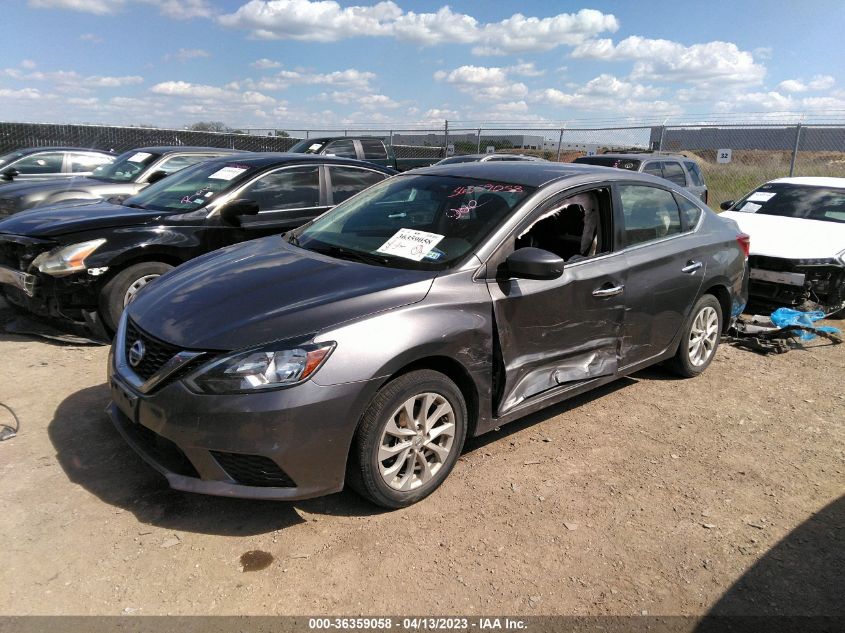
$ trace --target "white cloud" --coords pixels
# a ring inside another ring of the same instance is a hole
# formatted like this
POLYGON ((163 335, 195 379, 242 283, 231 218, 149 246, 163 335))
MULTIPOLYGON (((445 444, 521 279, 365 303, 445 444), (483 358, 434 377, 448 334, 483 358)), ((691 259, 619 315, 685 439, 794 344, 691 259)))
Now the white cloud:
POLYGON ((593 111, 597 110, 608 111, 616 111, 623 115, 635 114, 640 117, 643 113, 655 114, 680 113, 681 109, 677 104, 658 98, 663 93, 663 89, 628 81, 621 80, 611 75, 603 74, 568 92, 553 88, 549 88, 532 93, 530 97, 532 101, 574 110, 593 111))
POLYGON ((92 33, 85 33, 79 36, 80 41, 90 42, 95 44, 103 42, 102 38, 92 33))
POLYGON ((377 77, 374 73, 355 69, 340 70, 327 73, 316 73, 307 71, 291 70, 283 70, 271 77, 264 77, 257 81, 248 78, 242 82, 244 86, 262 90, 283 90, 294 84, 301 85, 327 85, 343 87, 355 87, 361 89, 368 89, 371 81, 377 77))
POLYGON ((163 16, 176 19, 209 18, 215 16, 217 12, 207 0, 140 0, 150 4, 156 5, 163 16))
POLYGON ((789 93, 795 93, 811 91, 819 91, 828 90, 834 86, 835 80, 831 75, 817 75, 807 83, 800 80, 791 79, 780 82, 777 86, 779 90, 789 93))
POLYGON ((243 92, 227 88, 181 81, 169 81, 156 84, 150 88, 151 92, 158 95, 207 102, 223 102, 247 104, 275 104, 276 100, 257 91, 248 90, 243 92))
POLYGON ((524 83, 513 81, 508 76, 513 68, 489 67, 465 65, 448 72, 440 70, 434 73, 434 79, 454 85, 456 89, 470 96, 477 101, 504 101, 518 99, 528 95, 528 88, 524 83))
MULTIPOLYGON (((39 9, 61 9, 89 13, 97 15, 107 15, 120 12, 128 6, 128 0, 28 0, 28 7, 39 9)), ((209 18, 216 16, 216 11, 207 0, 133 0, 140 4, 152 5, 158 8, 160 14, 174 19, 186 19, 202 17, 209 18)))
POLYGON ((164 59, 167 61, 174 59, 181 62, 185 62, 194 59, 211 57, 211 53, 209 51, 202 49, 191 49, 181 48, 175 53, 165 55, 164 59))
POLYGON ((590 40, 576 47, 570 55, 576 58, 598 59, 604 61, 635 61, 630 79, 639 80, 698 83, 713 82, 722 85, 726 83, 760 84, 765 76, 766 68, 757 63, 751 53, 741 50, 733 43, 717 41, 687 46, 668 40, 631 36, 615 44, 609 39, 590 40))
POLYGON ((37 66, 36 62, 33 61, 28 59, 25 59, 21 61, 20 66, 22 68, 30 70, 35 68, 37 66))
POLYGON ((2 98, 16 100, 40 100, 47 97, 37 89, 27 88, 17 90, 0 88, 0 97, 2 98))
POLYGON ((328 93, 322 93, 317 96, 315 100, 322 101, 330 101, 344 105, 355 104, 362 108, 367 110, 388 109, 394 109, 400 107, 402 104, 385 95, 379 94, 362 94, 357 91, 335 91, 328 93))
POLYGON ((281 62, 275 61, 268 58, 262 58, 250 64, 253 67, 259 69, 272 69, 279 68, 283 65, 281 62))
POLYGON ((603 32, 618 30, 618 20, 613 16, 589 9, 542 18, 525 16, 518 13, 497 23, 482 23, 473 16, 455 12, 447 5, 432 13, 407 12, 390 0, 367 6, 342 6, 333 0, 250 0, 232 13, 220 16, 217 20, 224 26, 250 31, 253 37, 264 39, 288 39, 327 42, 356 37, 389 37, 426 46, 444 43, 475 44, 473 52, 480 55, 491 55, 550 50, 563 45, 576 45, 603 32))
POLYGON ((39 71, 23 72, 17 68, 7 68, 0 71, 0 75, 6 76, 19 81, 43 81, 52 83, 57 86, 69 87, 77 89, 98 88, 111 88, 128 86, 142 83, 144 79, 140 76, 102 76, 94 75, 85 77, 74 71, 65 71, 61 70, 45 72, 39 71))
POLYGON ((527 77, 536 77, 543 76, 546 72, 543 70, 537 69, 534 63, 525 63, 521 62, 506 69, 510 73, 527 77))
POLYGON ((63 9, 102 15, 113 13, 123 7, 123 0, 28 0, 28 4, 31 8, 42 9, 63 9))

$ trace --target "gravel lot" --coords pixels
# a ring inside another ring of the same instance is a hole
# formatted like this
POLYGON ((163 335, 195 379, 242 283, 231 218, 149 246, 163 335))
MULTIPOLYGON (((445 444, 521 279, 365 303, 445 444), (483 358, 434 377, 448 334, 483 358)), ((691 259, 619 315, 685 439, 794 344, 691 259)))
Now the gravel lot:
MULTIPOLYGON (((845 395, 842 391, 845 347, 825 344, 768 358, 723 345, 710 369, 698 380, 677 380, 658 369, 646 371, 472 441, 442 489, 418 505, 398 512, 380 513, 350 492, 301 503, 273 503, 213 498, 174 492, 124 444, 103 413, 109 398, 105 380, 107 348, 65 345, 24 336, 0 334, 0 401, 12 407, 20 417, 21 434, 0 445, 0 587, 0 614, 572 614, 845 613, 841 596, 845 566, 845 395)), ((0 304, 0 322, 9 319, 8 308, 0 304)), ((0 423, 11 419, 0 409, 0 423)))

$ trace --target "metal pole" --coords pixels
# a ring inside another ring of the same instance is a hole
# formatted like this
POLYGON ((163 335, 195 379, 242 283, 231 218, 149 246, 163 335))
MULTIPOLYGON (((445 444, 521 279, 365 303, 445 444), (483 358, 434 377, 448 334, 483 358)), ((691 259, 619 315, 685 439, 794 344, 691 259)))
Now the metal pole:
POLYGON ((393 140, 394 134, 393 130, 390 130, 389 133, 389 144, 392 149, 394 142, 393 140))
POLYGON ((448 156, 449 134, 448 124, 448 120, 445 120, 444 125, 444 156, 448 156))
POLYGON ((667 126, 663 125, 661 127, 661 131, 658 146, 658 152, 662 152, 664 139, 665 129, 666 131, 666 127, 667 126))
POLYGON ((560 162, 561 157, 562 145, 562 141, 564 133, 564 129, 563 126, 560 130, 559 140, 558 145, 556 162, 560 162))
POLYGON ((478 127, 477 140, 477 153, 482 153, 480 152, 482 128, 478 127))
POLYGON ((796 129, 795 141, 790 164, 789 177, 793 177, 797 154, 799 149, 800 138, 801 134, 802 124, 798 122, 796 129))
POLYGON ((309 130, 305 130, 305 139, 308 139, 309 137, 309 130))

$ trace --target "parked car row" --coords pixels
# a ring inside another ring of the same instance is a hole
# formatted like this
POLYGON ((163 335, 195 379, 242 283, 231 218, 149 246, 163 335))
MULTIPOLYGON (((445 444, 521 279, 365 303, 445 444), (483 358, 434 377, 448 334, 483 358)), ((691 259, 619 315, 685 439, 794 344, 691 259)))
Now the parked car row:
POLYGON ((144 190, 109 194, 109 199, 56 201, 0 220, 0 287, 11 304, 38 314, 73 320, 114 339, 108 364, 112 422, 133 449, 179 490, 258 499, 301 499, 336 492, 348 484, 373 503, 392 509, 409 505, 431 494, 449 475, 467 439, 658 362, 664 362, 682 377, 696 377, 711 364, 723 334, 746 306, 750 283, 767 279, 749 270, 750 237, 743 230, 750 214, 788 215, 786 207, 799 219, 845 222, 841 183, 825 183, 811 200, 795 193, 796 181, 765 184, 720 217, 707 207, 697 185, 665 178, 670 156, 641 157, 638 166, 553 163, 526 159, 453 161, 404 173, 361 159, 365 139, 350 138, 356 156, 339 158, 332 138, 304 153, 206 155, 168 175, 161 167, 172 155, 163 150, 146 162, 126 157, 144 190), (657 160, 661 177, 648 173, 642 164, 657 160))

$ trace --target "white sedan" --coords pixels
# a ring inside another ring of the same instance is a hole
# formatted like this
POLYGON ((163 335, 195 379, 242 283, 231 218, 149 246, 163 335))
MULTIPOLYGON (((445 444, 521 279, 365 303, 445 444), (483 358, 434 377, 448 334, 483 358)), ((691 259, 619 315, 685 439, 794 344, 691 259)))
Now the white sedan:
POLYGON ((759 301, 833 313, 845 307, 845 178, 819 177, 778 178, 766 183, 739 200, 722 203, 722 217, 732 219, 751 237, 750 264, 750 297, 759 301))

